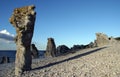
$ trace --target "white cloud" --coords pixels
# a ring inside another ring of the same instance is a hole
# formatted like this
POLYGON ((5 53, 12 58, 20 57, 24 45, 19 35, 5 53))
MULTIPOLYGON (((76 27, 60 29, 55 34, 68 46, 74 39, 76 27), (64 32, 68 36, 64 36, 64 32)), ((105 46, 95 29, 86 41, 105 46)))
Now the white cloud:
POLYGON ((14 35, 9 33, 7 30, 1 30, 0 33, 0 39, 8 41, 13 41, 14 39, 14 35))
POLYGON ((9 41, 9 42, 5 40, 0 39, 0 50, 16 50, 16 43, 15 45, 14 41, 9 41))

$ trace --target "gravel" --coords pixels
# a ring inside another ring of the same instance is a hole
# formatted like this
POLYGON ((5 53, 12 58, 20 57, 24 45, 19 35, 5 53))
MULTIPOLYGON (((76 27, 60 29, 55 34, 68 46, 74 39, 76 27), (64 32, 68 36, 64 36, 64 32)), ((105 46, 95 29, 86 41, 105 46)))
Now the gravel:
MULTIPOLYGON (((113 45, 109 46, 94 48, 86 49, 75 52, 77 53, 72 54, 72 53, 67 55, 53 58, 39 59, 37 59, 33 60, 32 65, 32 69, 31 71, 27 71, 23 73, 21 77, 120 77, 120 46, 118 43, 117 45, 113 45)), ((0 77, 15 77, 14 74, 14 68, 15 64, 13 63, 9 63, 7 64, 1 64, 0 67, 0 77)))

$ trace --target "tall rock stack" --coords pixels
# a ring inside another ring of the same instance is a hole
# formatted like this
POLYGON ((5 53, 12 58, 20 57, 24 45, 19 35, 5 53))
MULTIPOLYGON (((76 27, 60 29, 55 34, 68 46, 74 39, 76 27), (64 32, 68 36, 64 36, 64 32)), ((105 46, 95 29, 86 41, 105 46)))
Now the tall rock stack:
POLYGON ((27 71, 31 69, 31 65, 32 61, 30 48, 31 42, 33 35, 34 29, 34 25, 36 16, 36 12, 34 11, 35 7, 34 5, 30 5, 32 6, 27 6, 19 8, 16 8, 13 13, 13 14, 10 19, 10 23, 14 26, 16 30, 16 35, 17 33, 15 40, 17 46, 17 50, 15 64, 15 75, 19 76, 20 74, 21 76, 22 72, 27 71))
POLYGON ((39 52, 35 45, 36 44, 32 44, 31 46, 31 50, 32 58, 38 58, 39 56, 39 52))
POLYGON ((45 57, 55 57, 56 55, 56 46, 53 38, 48 38, 47 46, 45 54, 45 57))
POLYGON ((101 46, 108 45, 109 44, 109 40, 108 36, 102 33, 96 33, 96 41, 95 42, 97 46, 101 46))

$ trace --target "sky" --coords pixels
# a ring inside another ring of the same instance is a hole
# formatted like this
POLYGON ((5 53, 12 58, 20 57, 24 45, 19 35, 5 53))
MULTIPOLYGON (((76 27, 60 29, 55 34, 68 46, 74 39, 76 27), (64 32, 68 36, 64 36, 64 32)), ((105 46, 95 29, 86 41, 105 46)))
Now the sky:
POLYGON ((35 11, 37 12, 36 17, 34 33, 32 41, 32 43, 34 43, 39 50, 43 50, 46 49, 47 39, 48 38, 53 37, 56 44, 56 46, 63 45, 63 44, 69 46, 67 47, 71 47, 74 45, 79 44, 87 44, 96 39, 95 33, 99 32, 107 34, 109 36, 118 37, 120 36, 119 32, 120 34, 120 0, 1 0, 0 5, 0 50, 12 50, 16 49, 16 47, 13 39, 11 38, 15 37, 16 33, 15 28, 10 24, 9 19, 10 18, 12 14, 14 9, 19 7, 31 5, 35 5, 36 7, 35 11), (8 38, 9 36, 9 40, 8 38))

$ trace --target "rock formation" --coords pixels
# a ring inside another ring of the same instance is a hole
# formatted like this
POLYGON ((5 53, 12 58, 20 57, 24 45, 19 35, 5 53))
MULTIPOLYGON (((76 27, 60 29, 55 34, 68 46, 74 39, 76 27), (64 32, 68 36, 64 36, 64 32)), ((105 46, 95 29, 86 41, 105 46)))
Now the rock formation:
POLYGON ((95 43, 91 42, 88 44, 88 48, 92 48, 96 46, 93 44, 95 43))
POLYGON ((109 37, 106 35, 102 33, 96 33, 96 42, 97 46, 102 46, 110 44, 109 43, 109 37))
POLYGON ((94 42, 94 47, 95 45, 98 46, 111 45, 115 44, 119 44, 120 42, 114 38, 113 37, 109 37, 105 34, 101 33, 96 33, 96 40, 94 42))
POLYGON ((9 63, 10 62, 9 57, 5 56, 3 56, 1 61, 0 64, 9 63))
POLYGON ((109 42, 110 40, 109 44, 112 44, 110 45, 115 44, 116 44, 120 43, 120 41, 115 39, 116 38, 110 37, 109 38, 109 42))
POLYGON ((27 6, 19 8, 16 8, 13 13, 13 14, 10 19, 10 23, 14 26, 16 30, 16 35, 17 33, 15 40, 17 46, 17 50, 15 64, 15 75, 19 76, 20 74, 21 76, 22 72, 26 71, 31 69, 31 63, 32 61, 30 47, 32 38, 34 30, 34 25, 36 16, 36 12, 34 11, 35 7, 34 5, 30 5, 32 6, 27 6))
POLYGON ((48 38, 47 47, 46 48, 45 57, 55 57, 56 55, 56 46, 53 38, 48 38))
POLYGON ((61 55, 68 52, 69 51, 71 50, 66 46, 64 45, 61 45, 57 47, 57 56, 61 55))
POLYGON ((71 47, 72 52, 73 51, 76 51, 82 49, 86 48, 85 47, 84 45, 73 45, 73 47, 71 47))
POLYGON ((38 58, 39 57, 39 53, 37 48, 36 48, 35 44, 32 44, 31 46, 31 50, 32 58, 38 58))

